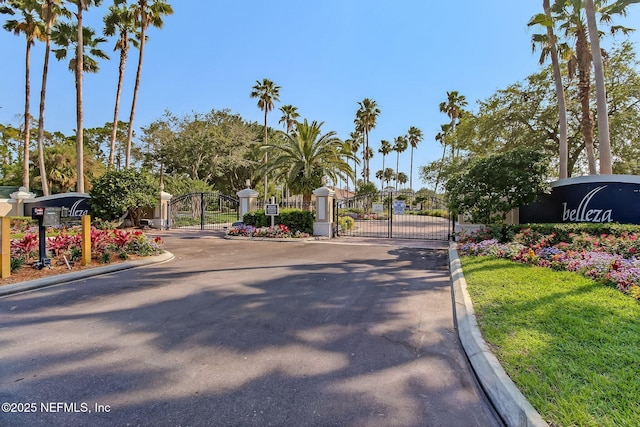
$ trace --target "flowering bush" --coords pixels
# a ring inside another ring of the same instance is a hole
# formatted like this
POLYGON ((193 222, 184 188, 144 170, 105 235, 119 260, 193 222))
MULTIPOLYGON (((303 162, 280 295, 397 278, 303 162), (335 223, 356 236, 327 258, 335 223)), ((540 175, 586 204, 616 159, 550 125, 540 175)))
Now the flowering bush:
POLYGON ((618 236, 607 234, 593 236, 585 233, 569 235, 570 241, 558 241, 556 234, 544 235, 525 229, 516 235, 511 243, 500 243, 495 239, 476 241, 471 237, 464 243, 459 245, 459 250, 463 255, 491 256, 543 267, 576 272, 603 284, 613 286, 640 301, 640 257, 636 256, 640 250, 640 243, 636 233, 623 233, 618 236))
POLYGON ((257 227, 246 225, 231 228, 227 234, 231 236, 254 237, 279 238, 304 238, 309 237, 309 233, 304 233, 299 231, 293 232, 284 224, 280 224, 270 227, 257 227))

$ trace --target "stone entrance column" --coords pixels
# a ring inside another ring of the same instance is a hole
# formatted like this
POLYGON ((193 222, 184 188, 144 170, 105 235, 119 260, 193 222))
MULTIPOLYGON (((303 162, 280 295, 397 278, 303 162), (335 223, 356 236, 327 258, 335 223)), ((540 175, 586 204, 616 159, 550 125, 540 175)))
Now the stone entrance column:
POLYGON ((244 216, 245 214, 253 211, 256 205, 256 201, 259 194, 258 192, 250 188, 247 188, 236 193, 239 199, 240 221, 244 216))
POLYGON ((335 196, 335 192, 327 187, 322 187, 315 190, 313 193, 316 198, 316 218, 313 227, 313 234, 317 236, 333 237, 333 200, 335 196))
POLYGON ((11 211, 8 216, 31 216, 31 212, 24 212, 24 202, 35 198, 35 194, 27 191, 26 187, 20 187, 18 192, 11 193, 10 195, 11 199, 8 203, 13 205, 11 211))

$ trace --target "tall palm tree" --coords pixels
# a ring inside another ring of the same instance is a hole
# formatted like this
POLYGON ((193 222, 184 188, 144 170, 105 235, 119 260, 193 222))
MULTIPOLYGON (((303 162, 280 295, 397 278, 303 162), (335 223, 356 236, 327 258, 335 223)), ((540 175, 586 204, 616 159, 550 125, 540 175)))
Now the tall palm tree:
POLYGON ((104 22, 105 26, 103 31, 106 36, 113 36, 117 34, 117 39, 114 47, 114 51, 120 51, 119 70, 114 111, 113 125, 110 143, 110 150, 107 164, 110 169, 114 164, 115 147, 117 136, 120 101, 126 63, 130 46, 139 47, 138 39, 131 35, 138 35, 135 23, 134 11, 125 4, 119 4, 116 2, 109 7, 109 12, 104 18, 104 22))
POLYGON ((297 107, 290 105, 283 105, 280 109, 282 115, 278 123, 280 124, 284 124, 287 133, 291 133, 292 129, 293 129, 296 122, 300 115, 297 111, 297 107))
MULTIPOLYGON (((165 0, 138 0, 132 7, 136 27, 139 31, 139 52, 137 68, 128 127, 125 157, 125 167, 127 170, 130 166, 131 149, 133 134, 134 119, 140 83, 144 54, 144 50, 147 39, 147 30, 150 25, 157 28, 162 28, 163 24, 163 17, 172 14, 173 10, 170 4, 165 0)), ((125 3, 127 0, 116 0, 117 4, 125 3)))
POLYGON ((354 173, 353 178, 354 188, 354 192, 357 186, 357 165, 359 162, 357 155, 359 149, 362 142, 362 134, 356 130, 350 133, 350 138, 345 141, 350 145, 353 156, 352 156, 354 163, 354 173))
POLYGON ((396 174, 396 181, 395 186, 396 192, 398 189, 398 183, 399 161, 399 157, 400 153, 405 151, 408 147, 408 139, 404 136, 398 136, 394 140, 393 150, 397 153, 396 174))
POLYGON ((402 172, 399 172, 397 175, 397 180, 404 188, 404 184, 406 184, 408 180, 408 178, 406 174, 402 172))
MULTIPOLYGON (((600 34, 597 27, 596 18, 596 7, 593 0, 585 0, 585 12, 591 48, 591 55, 594 67, 594 75, 596 90, 597 110, 600 166, 600 174, 612 174, 611 150, 609 130, 607 100, 606 89, 604 79, 604 71, 602 55, 600 47, 600 34)), ((619 0, 610 5, 600 9, 604 21, 610 21, 612 16, 617 14, 622 15, 626 15, 626 7, 633 3, 638 3, 638 0, 619 0)))
POLYGON ((38 134, 37 139, 39 167, 43 194, 45 197, 50 194, 44 154, 44 118, 46 91, 51 44, 51 35, 52 29, 59 16, 70 17, 70 12, 62 6, 63 0, 44 0, 40 9, 40 17, 45 25, 45 52, 44 56, 40 98, 38 125, 38 134))
MULTIPOLYGON (((58 22, 55 26, 52 35, 52 39, 59 48, 53 50, 56 59, 61 60, 66 58, 68 53, 72 48, 76 53, 69 63, 69 69, 74 72, 76 88, 76 113, 77 127, 76 132, 77 170, 78 178, 76 191, 84 193, 84 162, 85 161, 83 135, 82 84, 82 78, 83 72, 97 73, 99 69, 97 59, 109 59, 108 55, 98 47, 107 40, 100 37, 95 37, 95 31, 88 27, 83 27, 79 38, 76 26, 71 24, 58 22), (81 72, 78 72, 80 66, 81 72)), ((77 25, 82 25, 80 20, 77 25)))
POLYGON ((83 12, 93 6, 99 6, 103 0, 65 0, 77 7, 75 14, 77 22, 75 41, 76 50, 75 57, 72 61, 74 66, 76 93, 76 140, 78 181, 76 190, 79 192, 84 192, 84 155, 83 132, 83 72, 88 70, 84 63, 84 48, 85 44, 84 39, 83 12))
MULTIPOLYGON (((377 105, 376 101, 366 98, 358 102, 359 108, 356 114, 356 118, 354 121, 356 125, 357 129, 361 131, 364 137, 364 145, 363 152, 368 152, 369 144, 369 133, 376 126, 377 118, 381 112, 377 105)), ((364 158, 364 168, 363 175, 365 184, 369 182, 369 164, 368 159, 364 158)))
POLYGON ((557 40, 554 31, 554 21, 551 13, 550 4, 550 0, 543 0, 543 7, 544 13, 536 15, 531 19, 528 25, 543 25, 546 29, 546 34, 534 34, 532 37, 534 51, 537 46, 541 45, 540 64, 543 64, 547 56, 551 58, 559 116, 559 178, 564 179, 568 177, 568 151, 567 128, 567 115, 563 84, 558 51, 557 40))
POLYGON ((411 126, 408 131, 407 137, 411 148, 410 176, 409 179, 410 184, 410 188, 413 192, 412 178, 413 166, 413 151, 424 138, 421 130, 417 127, 411 126))
POLYGON ((388 187, 390 181, 395 179, 396 175, 395 171, 391 168, 385 168, 383 171, 383 178, 386 184, 386 187, 388 187))
MULTIPOLYGON (((382 154, 382 170, 384 173, 385 167, 385 161, 386 155, 390 154, 393 150, 393 148, 388 140, 381 140, 381 144, 379 150, 378 148, 378 152, 382 154)), ((381 190, 383 186, 382 178, 381 181, 381 190)))
POLYGON ((36 40, 43 40, 45 31, 41 23, 37 18, 36 3, 30 0, 10 0, 8 3, 13 13, 21 13, 22 20, 14 19, 7 20, 2 27, 8 31, 13 32, 16 36, 24 35, 26 40, 25 65, 25 94, 24 127, 23 160, 22 185, 29 190, 30 134, 30 124, 31 120, 30 109, 30 62, 31 48, 34 44, 36 40))
MULTIPOLYGON (((457 91, 447 92, 447 101, 441 102, 439 106, 440 111, 446 114, 450 118, 451 134, 455 133, 455 129, 463 110, 467 105, 466 97, 464 95, 460 95, 457 91)), ((452 161, 455 157, 455 148, 452 140, 451 153, 452 161)))
POLYGON ((278 177, 283 177, 293 191, 303 195, 303 202, 304 206, 310 206, 312 192, 321 185, 323 177, 328 177, 336 182, 338 178, 345 179, 353 173, 348 161, 341 149, 342 142, 333 131, 323 134, 321 132, 322 123, 314 121, 310 123, 306 119, 301 123, 296 123, 294 131, 286 136, 282 144, 274 145, 266 145, 262 148, 272 150, 277 154, 272 161, 264 166, 265 170, 278 171, 278 177))
MULTIPOLYGON (((254 85, 249 97, 258 99, 257 105, 260 110, 264 111, 264 145, 268 146, 268 134, 267 119, 268 113, 274 108, 274 102, 279 102, 279 93, 280 87, 270 80, 265 78, 261 82, 256 80, 256 85, 254 85)), ((268 189, 268 174, 265 173, 264 194, 264 202, 267 203, 268 189)), ((265 149, 264 158, 264 163, 267 164, 268 160, 268 154, 265 149)))
MULTIPOLYGON (((569 63, 569 77, 573 78, 577 73, 578 83, 578 96, 581 107, 581 117, 580 124, 585 143, 590 174, 597 174, 594 144, 594 123, 590 106, 591 84, 592 49, 589 42, 588 25, 585 20, 584 0, 556 0, 551 8, 555 21, 561 23, 559 27, 567 39, 576 41, 569 63)), ((603 1, 599 0, 594 5, 594 11, 601 15, 600 22, 611 23, 614 15, 624 15, 629 4, 638 2, 634 0, 619 0, 606 7, 603 1)), ((619 32, 626 34, 633 30, 619 25, 611 25, 610 30, 612 34, 619 32)), ((605 163, 607 163, 606 157, 610 154, 605 152, 605 163)))

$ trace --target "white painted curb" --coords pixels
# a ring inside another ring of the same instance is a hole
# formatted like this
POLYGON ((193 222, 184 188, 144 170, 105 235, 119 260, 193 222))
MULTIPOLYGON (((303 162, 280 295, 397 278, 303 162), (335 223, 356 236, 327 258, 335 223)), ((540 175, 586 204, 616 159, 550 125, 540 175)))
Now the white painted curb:
POLYGON ((456 243, 451 243, 449 249, 449 257, 454 303, 454 309, 459 337, 463 347, 480 383, 499 414, 508 426, 519 427, 543 427, 548 425, 536 410, 525 398, 504 370, 483 339, 478 326, 456 248, 456 243))

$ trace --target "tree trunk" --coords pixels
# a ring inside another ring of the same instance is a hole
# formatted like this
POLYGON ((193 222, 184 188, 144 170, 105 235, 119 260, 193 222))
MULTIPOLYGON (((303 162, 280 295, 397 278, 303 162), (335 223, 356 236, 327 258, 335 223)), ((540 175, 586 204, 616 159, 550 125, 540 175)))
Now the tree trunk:
POLYGON ((82 1, 78 6, 78 12, 77 16, 78 24, 78 35, 76 57, 76 68, 75 72, 76 82, 76 118, 77 122, 76 137, 77 165, 77 180, 76 191, 84 194, 84 165, 83 142, 83 116, 82 103, 83 55, 83 46, 82 1))
POLYGON ((594 75, 596 88, 598 131, 600 170, 600 174, 612 174, 611 153, 609 129, 607 101, 606 90, 604 80, 604 73, 603 64, 599 41, 599 35, 596 21, 594 4, 593 0, 585 0, 585 8, 591 45, 591 51, 594 68, 594 75))
MULTIPOLYGON (((124 76, 125 66, 127 58, 127 50, 123 47, 120 54, 119 73, 115 103, 114 112, 113 127, 111 136, 109 157, 108 164, 108 168, 112 168, 114 164, 115 145, 116 143, 118 123, 119 108, 122 88, 124 76)), ((125 38, 127 37, 125 33, 125 38)))
MULTIPOLYGON (((48 73, 48 67, 50 52, 51 36, 51 19, 49 18, 47 22, 47 28, 45 54, 44 59, 40 98, 37 145, 38 147, 38 158, 43 195, 46 196, 50 195, 47 176, 44 159, 44 118, 45 104, 46 88, 48 73)), ((51 11, 51 2, 49 2, 49 11, 51 11)))
MULTIPOLYGON (((264 145, 266 146, 268 143, 268 139, 267 118, 268 113, 267 111, 267 107, 265 104, 264 121, 264 145)), ((265 167, 264 188, 264 204, 266 204, 268 199, 268 173, 265 167)), ((268 154, 265 148, 264 160, 265 166, 268 161, 268 154)))
POLYGON ((413 193, 412 179, 413 163, 413 150, 414 148, 412 144, 411 148, 411 152, 410 169, 410 189, 413 193))
POLYGON ((591 61, 590 52, 585 29, 581 28, 577 33, 577 37, 576 52, 578 64, 578 73, 579 81, 578 85, 579 91, 579 97, 581 105, 581 127, 585 143, 589 168, 589 174, 593 175, 597 174, 593 139, 594 125, 590 107, 590 73, 591 61))
MULTIPOLYGON (((547 26, 547 34, 549 41, 549 45, 555 84, 556 95, 557 99, 559 116, 559 178, 564 179, 568 177, 568 172, 567 168, 568 162, 567 123, 566 105, 559 61, 553 26, 547 26)), ((551 21, 550 0, 543 0, 543 6, 546 17, 551 21)))
POLYGON ((23 158, 23 171, 22 184, 28 191, 30 182, 29 172, 30 152, 29 153, 30 145, 30 56, 31 44, 27 36, 27 44, 25 58, 25 102, 24 125, 24 135, 23 158))
POLYGON ((146 34, 147 22, 146 13, 144 9, 141 12, 141 25, 140 40, 139 55, 135 82, 131 108, 128 127, 128 131, 125 156, 125 169, 129 169, 130 165, 131 150, 133 133, 134 119, 138 93, 140 84, 142 66, 143 64, 144 51, 146 34))

